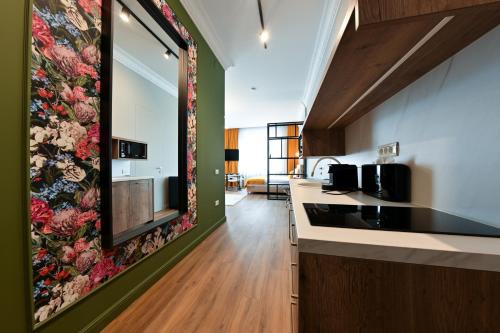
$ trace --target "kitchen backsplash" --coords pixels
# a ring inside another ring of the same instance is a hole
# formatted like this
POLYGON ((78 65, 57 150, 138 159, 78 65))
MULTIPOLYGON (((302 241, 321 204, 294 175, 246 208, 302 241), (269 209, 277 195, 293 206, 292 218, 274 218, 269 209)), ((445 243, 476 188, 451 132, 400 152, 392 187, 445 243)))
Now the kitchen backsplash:
MULTIPOLYGON (((497 146, 500 139, 500 28, 498 27, 406 88, 347 128, 346 133, 346 145, 347 155, 339 158, 344 163, 362 164, 371 163, 377 158, 375 150, 378 145, 399 141, 401 146, 401 155, 396 161, 407 164, 412 168, 413 203, 427 206, 484 222, 493 225, 500 226, 500 206, 497 201, 500 196, 500 157, 497 146)), ((311 159, 307 162, 309 175, 315 160, 311 159)), ((327 178, 327 168, 323 168, 324 175, 317 178, 327 178)), ((323 161, 327 164, 332 161, 323 161)))

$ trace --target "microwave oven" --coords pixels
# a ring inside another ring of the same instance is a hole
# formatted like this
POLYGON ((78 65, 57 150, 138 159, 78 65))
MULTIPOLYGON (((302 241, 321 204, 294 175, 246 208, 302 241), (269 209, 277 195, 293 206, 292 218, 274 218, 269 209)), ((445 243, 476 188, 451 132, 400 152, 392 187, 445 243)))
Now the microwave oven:
POLYGON ((147 144, 138 142, 123 140, 119 140, 119 158, 130 159, 147 159, 147 144))

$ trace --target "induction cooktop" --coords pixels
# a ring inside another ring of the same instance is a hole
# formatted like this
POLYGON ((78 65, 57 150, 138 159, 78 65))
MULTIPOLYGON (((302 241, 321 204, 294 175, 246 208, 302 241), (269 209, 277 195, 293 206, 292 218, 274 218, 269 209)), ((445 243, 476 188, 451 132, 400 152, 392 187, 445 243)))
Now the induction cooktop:
POLYGON ((343 205, 327 204, 303 203, 311 226, 379 230, 406 232, 427 233, 495 237, 500 237, 500 229, 484 224, 435 210, 429 208, 413 207, 375 206, 343 205))

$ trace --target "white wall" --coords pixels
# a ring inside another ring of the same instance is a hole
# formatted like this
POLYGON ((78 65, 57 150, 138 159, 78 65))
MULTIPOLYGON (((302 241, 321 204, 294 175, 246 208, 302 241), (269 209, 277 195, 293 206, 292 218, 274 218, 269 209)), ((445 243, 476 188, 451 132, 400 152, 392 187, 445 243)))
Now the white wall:
POLYGON ((423 77, 347 128, 346 135, 347 156, 339 158, 344 162, 357 164, 372 163, 376 158, 375 149, 378 145, 399 141, 401 145, 401 156, 396 161, 410 165, 412 170, 413 202, 484 222, 500 227, 500 26, 423 77))
MULTIPOLYGON (((178 131, 177 99, 155 85, 124 66, 119 61, 113 61, 113 86, 119 88, 113 89, 113 110, 112 135, 145 142, 148 144, 148 160, 130 161, 130 176, 154 176, 154 187, 155 191, 154 210, 158 211, 168 207, 166 192, 168 177, 177 176, 178 170, 178 151, 177 147, 178 131)), ((118 173, 112 176, 121 176, 118 172, 123 168, 114 161, 113 171, 118 173)))

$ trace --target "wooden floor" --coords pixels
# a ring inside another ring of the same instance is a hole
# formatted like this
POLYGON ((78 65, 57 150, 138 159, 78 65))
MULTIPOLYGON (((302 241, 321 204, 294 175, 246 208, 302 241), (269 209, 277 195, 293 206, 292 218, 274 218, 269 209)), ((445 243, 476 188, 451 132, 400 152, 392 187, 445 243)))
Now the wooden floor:
POLYGON ((110 324, 103 332, 107 333, 118 332, 176 332, 188 333, 193 332, 240 332, 244 333, 257 332, 287 333, 291 331, 290 324, 290 300, 289 273, 290 261, 288 239, 288 214, 283 201, 267 201, 265 195, 250 195, 234 206, 226 207, 227 222, 220 227, 110 324))

